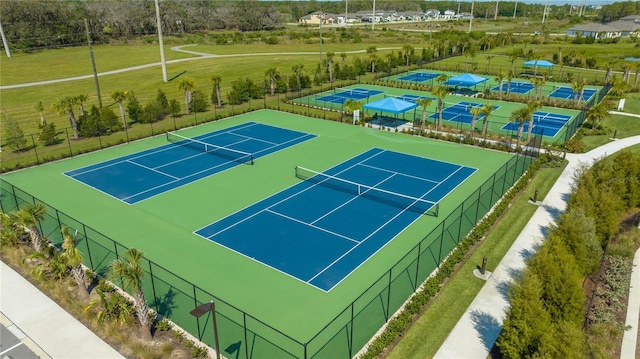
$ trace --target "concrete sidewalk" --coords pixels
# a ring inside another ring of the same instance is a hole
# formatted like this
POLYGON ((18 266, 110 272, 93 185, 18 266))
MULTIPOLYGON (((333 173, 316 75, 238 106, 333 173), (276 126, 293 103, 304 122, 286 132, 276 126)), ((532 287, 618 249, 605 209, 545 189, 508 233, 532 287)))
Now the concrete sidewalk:
POLYGON ((83 359, 102 359, 125 358, 97 336, 29 282, 4 263, 0 261, 0 312, 14 324, 46 353, 52 358, 70 359, 74 358, 83 359))
MULTIPOLYGON (((566 203, 573 179, 574 170, 582 163, 592 164, 593 160, 616 152, 632 145, 640 144, 640 136, 635 136, 608 143, 585 154, 567 154, 568 165, 505 256, 495 269, 493 273, 456 325, 436 354, 434 358, 486 358, 499 335, 506 311, 509 306, 507 294, 508 283, 524 268, 526 259, 534 253, 543 239, 549 226, 566 208, 566 203)), ((631 290, 640 292, 640 285, 632 286, 631 290)))

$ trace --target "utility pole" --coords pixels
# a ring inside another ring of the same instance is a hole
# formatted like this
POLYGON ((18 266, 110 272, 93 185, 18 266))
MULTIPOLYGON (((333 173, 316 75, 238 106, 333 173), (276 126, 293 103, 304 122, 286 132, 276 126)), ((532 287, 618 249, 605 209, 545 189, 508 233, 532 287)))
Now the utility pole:
POLYGON ((319 30, 320 34, 320 62, 322 62, 322 28, 322 24, 324 19, 322 17, 320 20, 319 30))
POLYGON ((474 14, 474 0, 472 0, 471 11, 470 16, 469 27, 468 32, 470 33, 472 29, 472 22, 474 14))
POLYGON ((498 8, 499 0, 497 0, 496 3, 495 13, 494 16, 494 20, 497 20, 498 12, 499 11, 498 8))
POLYGON ((545 21, 547 10, 548 4, 548 0, 545 2, 544 11, 543 9, 543 14, 542 23, 546 22, 545 21))
POLYGON ((0 23, 0 33, 4 48, 5 48, 5 51, 8 58, 11 58, 11 54, 7 40, 4 32, 2 26, 1 21, 0 23))
POLYGON ((345 28, 348 27, 348 0, 345 0, 345 28))
POLYGON ((518 2, 516 0, 514 10, 513 17, 515 20, 516 16, 517 6, 518 2))
POLYGON ((161 63, 163 75, 163 80, 165 83, 169 81, 168 80, 164 50, 162 34, 161 26, 161 22, 159 6, 159 0, 154 0, 155 4, 156 13, 157 29, 159 41, 160 49, 161 63))
POLYGON ((84 21, 90 55, 92 64, 94 78, 96 89, 98 101, 99 108, 102 108, 102 103, 99 83, 95 60, 92 47, 92 43, 89 28, 87 19, 84 19, 84 21))
POLYGON ((372 31, 374 31, 374 27, 376 14, 375 5, 375 0, 373 0, 373 6, 372 23, 372 31))

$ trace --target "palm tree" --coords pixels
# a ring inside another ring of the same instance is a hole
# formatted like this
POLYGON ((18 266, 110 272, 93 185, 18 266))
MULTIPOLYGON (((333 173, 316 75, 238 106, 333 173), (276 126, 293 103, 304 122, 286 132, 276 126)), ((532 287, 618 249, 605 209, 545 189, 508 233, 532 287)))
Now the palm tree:
POLYGON ((38 251, 42 251, 43 240, 42 235, 38 227, 40 223, 45 217, 47 209, 42 203, 27 204, 24 208, 16 212, 16 219, 18 224, 23 228, 25 232, 29 234, 34 250, 38 251))
POLYGON ((470 129, 471 139, 473 140, 475 137, 475 126, 477 117, 483 113, 483 111, 482 107, 473 107, 473 105, 469 111, 472 115, 471 123, 470 125, 470 129))
POLYGON ((213 90, 215 92, 216 96, 217 103, 217 107, 222 107, 221 96, 221 88, 220 90, 221 83, 221 76, 219 75, 211 75, 209 79, 212 84, 213 90))
POLYGON ((512 112, 509 118, 510 122, 517 122, 518 124, 517 140, 516 149, 520 147, 520 144, 523 132, 523 128, 526 121, 530 119, 529 109, 526 105, 512 112))
POLYGON ((374 46, 370 46, 366 51, 366 52, 369 56, 368 58, 370 62, 371 66, 371 72, 374 73, 375 73, 375 63, 377 59, 377 54, 376 56, 377 48, 374 46))
POLYGON ((558 49, 558 63, 560 67, 558 76, 560 81, 562 81, 562 74, 563 70, 564 62, 562 54, 562 49, 560 46, 558 49))
POLYGON ((502 99, 503 93, 503 89, 502 91, 504 80, 504 79, 506 76, 506 74, 502 71, 498 73, 498 75, 493 80, 499 83, 499 98, 502 99))
POLYGON ((346 65, 346 62, 347 54, 344 52, 343 51, 340 55, 340 56, 342 60, 342 68, 344 69, 346 65))
POLYGON ((270 86, 270 95, 274 97, 276 80, 279 75, 278 71, 275 67, 271 67, 273 68, 270 68, 266 71, 265 76, 269 82, 270 86))
POLYGON ((411 45, 407 44, 404 44, 402 47, 402 51, 404 55, 405 61, 405 66, 409 66, 410 59, 411 55, 414 51, 414 49, 411 45))
POLYGON ((586 85, 586 83, 584 78, 582 82, 578 82, 577 80, 572 81, 571 86, 572 86, 572 90, 574 94, 574 102, 580 105, 584 93, 584 89, 586 85))
POLYGON ((427 107, 430 106, 433 100, 430 98, 421 98, 415 101, 417 102, 415 103, 422 107, 421 123, 420 128, 420 134, 424 133, 426 123, 427 107))
POLYGON ((527 104, 527 108, 529 112, 529 116, 528 129, 526 143, 529 143, 531 137, 532 131, 535 112, 540 108, 543 107, 541 103, 537 101, 531 101, 527 104))
POLYGON ((489 75, 490 71, 490 68, 492 59, 496 56, 492 55, 488 55, 486 56, 487 60, 487 72, 489 75))
POLYGON ((484 116, 483 115, 482 122, 482 128, 481 137, 483 138, 485 137, 488 123, 488 119, 492 112, 495 108, 491 103, 492 102, 488 102, 483 106, 482 107, 482 112, 484 116))
POLYGON ((184 79, 178 83, 178 89, 182 90, 184 91, 185 107, 185 112, 187 115, 190 114, 190 107, 192 92, 195 88, 195 83, 194 79, 190 78, 188 79, 184 79))
POLYGON ((638 85, 640 74, 640 63, 637 62, 632 65, 635 70, 635 76, 634 83, 634 87, 637 87, 638 85))
POLYGON ((132 247, 125 253, 123 257, 113 261, 110 268, 110 274, 123 282, 124 289, 129 289, 133 292, 135 309, 141 328, 141 333, 146 339, 151 339, 150 324, 149 316, 150 310, 146 303, 144 293, 142 288, 143 280, 145 273, 142 266, 143 253, 132 247))
POLYGON ((610 83, 612 76, 614 64, 612 63, 607 63, 603 66, 606 68, 605 83, 608 84, 610 83))
POLYGON ((506 96, 509 97, 511 89, 511 82, 514 76, 514 73, 511 71, 509 71, 506 76, 507 83, 507 87, 506 96))
POLYGON ((517 53, 514 50, 509 56, 509 60, 511 63, 511 67, 510 71, 513 75, 515 73, 514 68, 514 64, 515 62, 518 58, 519 57, 517 53))
POLYGON ((73 130, 73 138, 78 140, 78 126, 75 115, 73 110, 75 106, 78 102, 77 97, 70 96, 66 96, 59 99, 54 103, 52 105, 52 109, 56 112, 62 115, 68 114, 71 126, 73 130))
POLYGON ((437 77, 436 78, 436 82, 440 83, 438 84, 443 84, 445 82, 449 79, 449 76, 445 74, 441 74, 437 77))
POLYGON ((535 95, 535 99, 537 99, 542 98, 543 94, 544 87, 546 84, 546 80, 543 78, 539 78, 535 77, 530 80, 533 85, 535 89, 536 94, 535 95))
POLYGON ((439 85, 439 86, 434 87, 431 92, 436 97, 437 101, 438 120, 436 130, 440 131, 442 127, 442 120, 443 104, 443 100, 448 93, 448 89, 444 86, 443 85, 439 85))
POLYGON ((84 94, 81 94, 76 96, 77 103, 79 106, 79 110, 80 116, 83 116, 84 114, 84 101, 85 103, 88 99, 88 96, 84 94))
MULTIPOLYGON (((355 99, 347 99, 343 104, 343 105, 348 111, 352 113, 357 110, 359 110, 362 108, 363 104, 362 102, 354 100, 355 99)), ((356 124, 355 122, 354 120, 354 124, 356 124)), ((359 118, 362 119, 362 117, 359 118)))
POLYGON ((327 67, 329 75, 329 82, 332 83, 333 83, 333 58, 335 55, 335 53, 331 52, 327 52, 326 55, 327 63, 327 67))
POLYGON ((477 53, 476 49, 474 45, 470 45, 466 47, 464 47, 462 52, 465 57, 465 72, 468 72, 468 63, 469 57, 473 58, 475 57, 477 53))
POLYGON ((128 97, 128 92, 119 90, 117 91, 116 91, 111 94, 111 98, 118 103, 120 112, 120 114, 123 124, 123 128, 127 128, 126 117, 125 111, 124 102, 128 97))
POLYGON ((302 88, 301 87, 301 78, 304 74, 304 66, 302 65, 295 65, 292 67, 292 71, 297 80, 298 85, 298 89, 302 88))
POLYGON ((82 297, 88 298, 88 294, 85 279, 84 270, 82 266, 83 262, 82 254, 77 247, 77 238, 69 234, 69 229, 67 226, 63 226, 61 230, 63 237, 62 249, 64 250, 62 254, 68 266, 71 267, 71 273, 78 286, 78 291, 82 297))
POLYGON ((586 120, 591 123, 592 128, 597 128, 603 120, 608 119, 610 115, 606 106, 603 102, 601 102, 592 106, 587 110, 586 115, 586 120))
POLYGON ((44 126, 46 123, 44 115, 44 106, 41 100, 35 105, 35 109, 39 112, 40 118, 40 126, 44 128, 44 126))

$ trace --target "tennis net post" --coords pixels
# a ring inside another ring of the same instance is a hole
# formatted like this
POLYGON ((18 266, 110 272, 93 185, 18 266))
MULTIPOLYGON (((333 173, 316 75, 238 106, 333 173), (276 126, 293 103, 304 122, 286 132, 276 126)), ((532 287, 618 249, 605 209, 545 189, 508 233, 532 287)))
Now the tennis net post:
POLYGON ((424 215, 429 215, 437 217, 439 213, 439 203, 423 199, 366 185, 312 170, 299 166, 295 166, 295 176, 302 180, 347 193, 390 205, 400 209, 415 212, 424 215))
POLYGON ((200 151, 229 159, 241 163, 252 165, 254 164, 254 156, 250 153, 216 145, 183 136, 168 130, 166 134, 167 141, 178 145, 193 148, 200 151))

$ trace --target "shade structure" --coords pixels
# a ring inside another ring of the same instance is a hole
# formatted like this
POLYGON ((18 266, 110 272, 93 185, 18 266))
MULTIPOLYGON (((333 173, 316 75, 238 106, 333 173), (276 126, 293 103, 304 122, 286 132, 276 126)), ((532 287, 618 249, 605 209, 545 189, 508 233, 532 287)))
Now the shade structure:
POLYGON ((540 68, 549 68, 554 66, 554 64, 548 61, 544 60, 529 60, 531 61, 526 61, 524 64, 525 67, 536 67, 536 66, 540 68))
POLYGON ((381 100, 369 103, 362 107, 366 109, 397 114, 403 113, 419 106, 415 103, 398 99, 390 97, 381 100))
POLYGON ((449 80, 445 82, 445 85, 454 86, 471 87, 479 84, 483 82, 488 81, 488 79, 483 77, 468 73, 464 74, 450 78, 449 80))

